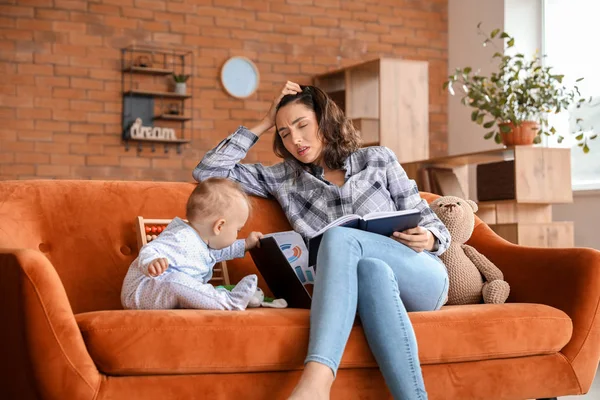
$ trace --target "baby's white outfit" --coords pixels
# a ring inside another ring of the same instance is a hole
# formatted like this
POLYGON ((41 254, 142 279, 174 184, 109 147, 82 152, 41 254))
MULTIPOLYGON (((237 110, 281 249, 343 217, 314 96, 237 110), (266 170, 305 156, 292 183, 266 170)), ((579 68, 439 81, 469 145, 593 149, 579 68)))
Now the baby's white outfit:
POLYGON ((231 292, 223 288, 216 288, 207 282, 212 278, 214 265, 220 261, 244 257, 245 249, 245 240, 237 240, 229 247, 219 250, 210 249, 193 228, 180 218, 174 218, 158 237, 142 247, 138 256, 130 266, 122 287, 121 300, 123 307, 127 309, 165 309, 184 308, 214 310, 244 310, 257 290, 257 275, 245 276, 231 292), (155 278, 148 273, 149 263, 158 258, 166 258, 169 265, 165 272, 155 278))

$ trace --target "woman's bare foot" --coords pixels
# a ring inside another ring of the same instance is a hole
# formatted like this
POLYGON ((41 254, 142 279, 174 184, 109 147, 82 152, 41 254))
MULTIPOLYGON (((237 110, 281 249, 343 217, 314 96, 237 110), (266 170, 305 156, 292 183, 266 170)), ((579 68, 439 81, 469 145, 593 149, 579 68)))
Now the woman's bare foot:
POLYGON ((287 400, 329 400, 331 387, 334 377, 331 369, 323 364, 315 362, 309 362, 306 365, 299 382, 290 396, 287 400))

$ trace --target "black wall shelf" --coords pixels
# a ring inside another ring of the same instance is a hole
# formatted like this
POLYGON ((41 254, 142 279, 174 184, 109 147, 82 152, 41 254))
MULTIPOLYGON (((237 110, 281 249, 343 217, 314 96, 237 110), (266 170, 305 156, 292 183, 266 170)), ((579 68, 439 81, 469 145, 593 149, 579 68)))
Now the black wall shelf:
POLYGON ((156 47, 131 46, 121 49, 122 90, 123 101, 122 108, 122 137, 127 151, 131 142, 135 142, 138 152, 142 152, 144 143, 148 143, 154 153, 156 144, 162 144, 166 153, 172 144, 180 154, 182 144, 190 143, 192 134, 194 57, 192 51, 176 50, 156 47), (131 137, 130 129, 137 118, 141 118, 143 127, 157 127, 170 128, 175 130, 176 139, 162 139, 155 137, 131 137), (176 93, 173 89, 175 85, 171 74, 179 74, 189 75, 186 85, 186 90, 185 94, 176 93))

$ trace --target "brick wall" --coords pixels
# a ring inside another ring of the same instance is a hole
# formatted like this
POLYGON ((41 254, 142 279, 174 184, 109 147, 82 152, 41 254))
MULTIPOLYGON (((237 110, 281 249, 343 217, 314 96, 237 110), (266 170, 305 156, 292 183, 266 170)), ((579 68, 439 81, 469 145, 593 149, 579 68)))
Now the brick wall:
MULTIPOLYGON (((447 71, 447 0, 93 0, 3 0, 0 6, 0 179, 52 178, 190 180, 190 172, 204 153, 240 124, 250 125, 264 115, 272 99, 286 79, 309 84, 313 75, 384 55, 430 61, 430 144, 432 156, 444 154, 447 147, 446 96, 440 88, 447 71), (126 152, 121 141, 120 49, 131 44, 190 47, 195 53, 194 116, 192 142, 180 155, 172 150, 166 155, 159 146, 154 154, 146 147, 138 155, 134 148, 126 152), (260 89, 248 100, 230 98, 222 89, 219 80, 221 64, 232 55, 245 55, 257 63, 261 77, 260 89)), ((245 161, 271 163, 277 160, 271 153, 272 135, 265 135, 252 150, 245 161)))

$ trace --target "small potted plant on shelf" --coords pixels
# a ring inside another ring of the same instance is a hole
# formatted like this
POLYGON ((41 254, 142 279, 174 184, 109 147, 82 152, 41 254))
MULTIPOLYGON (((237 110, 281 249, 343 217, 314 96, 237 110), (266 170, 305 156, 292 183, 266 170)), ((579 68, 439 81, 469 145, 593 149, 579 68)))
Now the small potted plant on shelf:
MULTIPOLYGON (((587 100, 581 97, 578 87, 568 88, 563 85, 563 75, 552 72, 552 67, 543 65, 541 56, 537 52, 530 60, 520 53, 503 54, 496 51, 492 56, 498 63, 497 70, 488 76, 484 76, 468 67, 458 68, 443 85, 452 95, 456 94, 455 89, 462 92, 462 104, 472 107, 471 120, 487 129, 492 129, 484 135, 484 139, 494 138, 497 144, 514 145, 523 145, 540 143, 542 134, 549 136, 556 134, 556 129, 549 125, 547 114, 558 113, 573 106, 579 107, 587 100)), ((506 49, 514 47, 515 39, 507 33, 495 28, 489 35, 480 30, 481 22, 477 27, 479 34, 485 37, 483 46, 494 45, 493 39, 498 38, 506 41, 506 49)), ((580 128, 574 133, 579 146, 587 153, 589 150, 587 140, 597 137, 588 135, 580 128)), ((565 137, 558 135, 558 143, 562 142, 565 137)), ((581 82, 582 77, 575 82, 581 82)))
POLYGON ((172 77, 175 83, 175 93, 183 95, 187 94, 186 93, 186 83, 187 81, 190 77, 190 75, 184 74, 178 74, 172 73, 172 77))

